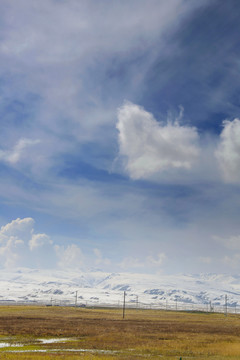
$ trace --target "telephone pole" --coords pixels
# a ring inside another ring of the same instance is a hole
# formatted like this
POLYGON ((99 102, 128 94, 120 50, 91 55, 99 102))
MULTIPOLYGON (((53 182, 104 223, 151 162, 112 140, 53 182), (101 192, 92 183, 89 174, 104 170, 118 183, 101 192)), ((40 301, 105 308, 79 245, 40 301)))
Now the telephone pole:
POLYGON ((77 297, 78 291, 76 291, 75 300, 75 307, 77 307, 77 297))
POLYGON ((228 307, 227 309, 228 306, 227 303, 227 295, 225 295, 225 315, 227 316, 228 307))
POLYGON ((125 301, 126 293, 124 290, 124 294, 123 307, 123 320, 125 317, 125 301))

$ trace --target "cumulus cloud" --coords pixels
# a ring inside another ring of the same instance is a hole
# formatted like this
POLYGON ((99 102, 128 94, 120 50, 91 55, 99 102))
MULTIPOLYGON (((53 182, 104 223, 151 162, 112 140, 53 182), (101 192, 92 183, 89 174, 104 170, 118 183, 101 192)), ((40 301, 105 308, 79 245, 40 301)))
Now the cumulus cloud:
MULTIPOLYGON (((30 217, 22 219, 18 218, 5 225, 1 227, 0 232, 0 257, 5 267, 20 266, 30 264, 32 259, 35 263, 34 257, 31 253, 32 250, 42 248, 46 245, 50 245, 50 249, 45 249, 50 253, 52 245, 50 238, 46 234, 36 233, 34 231, 34 219, 30 217)), ((36 264, 40 265, 41 262, 37 255, 35 254, 37 260, 36 264)))
POLYGON ((224 177, 225 181, 231 183, 240 183, 240 120, 236 118, 232 121, 223 121, 223 129, 220 135, 220 142, 217 150, 215 154, 218 161, 224 177))
POLYGON ((31 231, 33 227, 34 222, 32 218, 28 218, 22 219, 19 218, 1 227, 0 232, 0 257, 2 264, 6 267, 12 267, 19 263, 23 254, 26 250, 26 242, 31 236, 31 231))
MULTIPOLYGON (((5 225, 0 228, 0 263, 5 267, 13 267, 17 266, 32 267, 40 267, 51 268, 57 265, 63 268, 79 268, 83 266, 85 258, 80 248, 74 244, 70 244, 66 246, 55 244, 47 234, 35 232, 34 226, 35 222, 33 218, 30 217, 22 219, 18 218, 5 225)), ((108 260, 103 258, 101 252, 97 249, 94 250, 95 254, 99 262, 104 265, 108 264, 108 260)))
POLYGON ((20 239, 27 238, 28 240, 29 236, 31 236, 34 224, 34 219, 30 217, 22 219, 18 218, 5 225, 1 227, 0 232, 0 243, 2 243, 8 239, 8 238, 13 237, 20 240, 20 239))
POLYGON ((40 234, 33 234, 29 243, 30 250, 32 250, 36 248, 38 248, 44 245, 51 244, 52 244, 52 242, 49 237, 49 236, 43 233, 38 233, 40 234))
POLYGON ((125 161, 125 168, 132 179, 146 179, 157 173, 170 169, 190 169, 199 154, 198 141, 198 133, 194 127, 180 126, 177 120, 175 123, 169 122, 165 124, 158 123, 152 114, 146 111, 141 107, 127 101, 118 111, 118 117, 117 128, 119 132, 119 153, 125 161))
POLYGON ((4 266, 7 268, 12 267, 16 264, 19 259, 20 258, 19 253, 22 249, 24 246, 24 241, 17 238, 13 236, 10 236, 0 247, 0 256, 3 260, 4 266))

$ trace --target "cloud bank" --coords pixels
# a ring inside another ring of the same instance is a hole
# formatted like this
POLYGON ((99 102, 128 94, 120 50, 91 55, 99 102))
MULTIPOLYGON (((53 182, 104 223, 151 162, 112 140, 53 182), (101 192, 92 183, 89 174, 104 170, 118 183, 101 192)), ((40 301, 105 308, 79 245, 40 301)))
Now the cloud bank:
MULTIPOLYGON (((65 245, 54 242, 48 234, 35 232, 34 226, 36 221, 30 217, 28 218, 18 218, 1 227, 0 232, 0 267, 5 268, 24 267, 37 268, 84 269, 93 269, 100 266, 109 270, 112 266, 112 261, 108 258, 104 256, 99 248, 93 248, 90 254, 85 253, 78 244, 69 242, 65 245)), ((160 269, 167 256, 163 253, 159 253, 155 256, 146 256, 141 258, 128 258, 124 257, 116 266, 126 271, 130 269, 147 267, 151 269, 153 268, 160 269)))
POLYGON ((1 227, 0 232, 0 253, 1 265, 8 268, 17 266, 46 267, 75 268, 83 267, 84 263, 84 256, 79 246, 75 244, 70 244, 66 246, 55 244, 47 234, 35 232, 34 227, 35 222, 32 217, 22 219, 18 218, 1 227))

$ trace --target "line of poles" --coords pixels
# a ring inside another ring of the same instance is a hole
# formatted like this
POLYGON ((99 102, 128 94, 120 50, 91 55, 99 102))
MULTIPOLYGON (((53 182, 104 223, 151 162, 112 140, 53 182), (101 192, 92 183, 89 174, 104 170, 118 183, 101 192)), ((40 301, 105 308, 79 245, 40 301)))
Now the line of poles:
MULTIPOLYGON (((126 291, 123 292, 123 296, 122 315, 123 319, 125 318, 126 302, 126 291)), ((227 317, 228 311, 228 298, 226 294, 225 296, 224 313, 227 317)), ((212 306, 212 302, 210 301, 207 305, 207 311, 212 312, 214 311, 214 307, 212 306)), ((179 307, 178 303, 178 299, 175 299, 175 308, 176 312, 178 310, 185 310, 181 306, 179 307)), ((168 310, 173 310, 174 308, 169 304, 167 299, 166 298, 165 309, 168 310)), ((75 307, 79 306, 78 305, 78 291, 76 291, 75 294, 75 307)), ((137 294, 135 304, 137 305, 135 306, 137 310, 139 307, 139 298, 137 294)), ((53 302, 54 302, 53 298, 51 298, 51 304, 53 307, 53 302)), ((235 305, 235 313, 237 312, 237 308, 235 305)), ((194 307, 192 307, 192 310, 194 310, 194 307)), ((120 305, 119 303, 118 301, 118 305, 120 305)), ((197 310, 198 310, 197 306, 196 309, 197 310)), ((153 307, 155 307, 154 304, 153 307)), ((151 307, 152 309, 152 304, 151 307)))

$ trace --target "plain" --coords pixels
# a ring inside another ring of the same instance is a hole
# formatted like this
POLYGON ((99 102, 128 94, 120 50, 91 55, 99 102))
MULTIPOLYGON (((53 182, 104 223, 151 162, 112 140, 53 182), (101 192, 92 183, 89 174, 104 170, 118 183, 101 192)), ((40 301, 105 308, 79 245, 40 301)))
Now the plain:
POLYGON ((124 359, 128 360, 149 358, 154 359, 194 359, 235 360, 240 358, 240 316, 233 314, 227 316, 223 314, 150 310, 126 309, 126 316, 123 320, 121 309, 96 308, 24 306, 1 306, 0 311, 0 345, 8 342, 8 346, 0 348, 0 358, 5 360, 54 359, 74 360, 79 359, 124 359))

